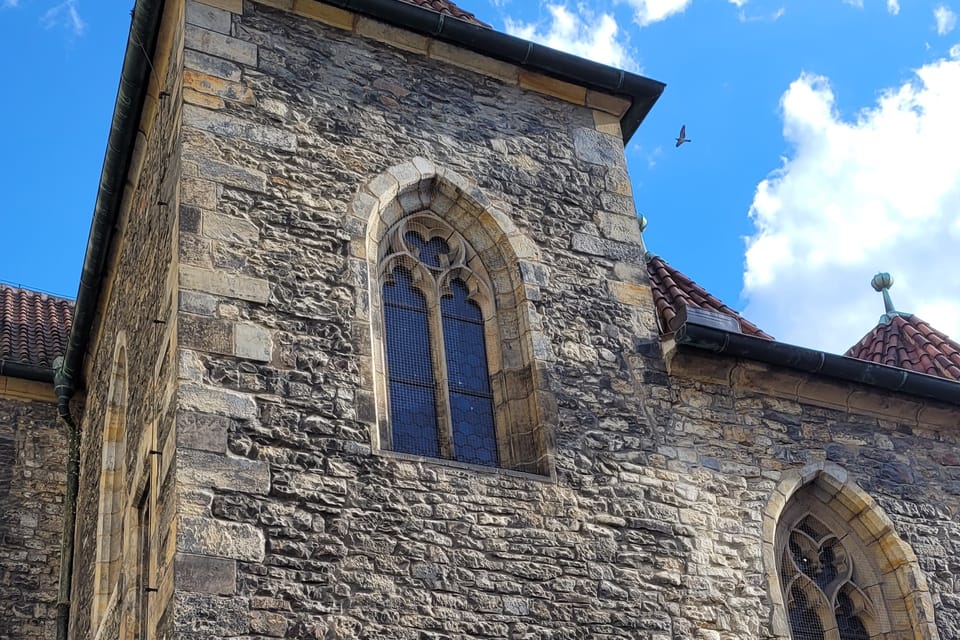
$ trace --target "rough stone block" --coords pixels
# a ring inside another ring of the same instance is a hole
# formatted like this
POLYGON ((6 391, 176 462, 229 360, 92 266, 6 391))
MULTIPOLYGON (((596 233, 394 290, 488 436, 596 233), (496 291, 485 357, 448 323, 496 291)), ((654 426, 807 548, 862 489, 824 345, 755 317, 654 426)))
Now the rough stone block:
POLYGON ((404 29, 391 26, 378 21, 363 17, 357 17, 355 24, 355 32, 360 35, 404 50, 426 55, 431 41, 428 38, 404 29))
POLYGON ((592 90, 588 90, 586 94, 586 106, 617 116, 618 118, 623 116, 631 106, 631 100, 627 98, 608 94, 592 90))
POLYGON ((230 595, 236 593, 236 561, 231 559, 179 553, 175 557, 176 588, 183 591, 222 595, 230 595))
POLYGON ((239 167, 235 165, 205 158, 198 161, 198 172, 201 177, 209 179, 213 181, 251 191, 266 192, 267 178, 265 173, 255 169, 239 167))
POLYGON ((232 82, 240 82, 242 75, 241 67, 234 63, 205 53, 188 49, 184 51, 184 67, 211 76, 217 77, 232 82))
POLYGON ((190 384, 184 384, 179 389, 180 407, 189 410, 243 419, 250 419, 257 417, 257 405, 252 396, 228 390, 214 387, 207 387, 190 384))
POLYGON ((461 47, 434 40, 430 46, 429 56, 434 59, 448 63, 514 85, 518 83, 519 73, 519 67, 474 53, 461 47))
POLYGON ((288 626, 286 618, 280 613, 258 610, 250 612, 250 627, 251 631, 268 637, 275 637, 280 638, 285 637, 288 626))
POLYGON ((623 142, 614 137, 599 132, 593 129, 579 128, 574 131, 574 146, 576 157, 588 163, 609 166, 621 166, 625 163, 623 146, 623 142))
POLYGON ((227 434, 233 422, 229 417, 207 414, 182 411, 177 414, 177 427, 176 436, 177 446, 181 448, 192 449, 221 453, 227 453, 227 434))
POLYGON ((642 264, 644 251, 641 246, 637 244, 623 243, 605 239, 592 235, 580 233, 574 233, 572 237, 572 246, 573 250, 592 255, 600 256, 619 261, 624 261, 642 264))
POLYGON ((636 216, 632 213, 626 214, 601 212, 597 214, 597 222, 601 233, 605 238, 619 242, 639 244, 641 241, 639 222, 636 216))
POLYGON ((254 44, 213 31, 187 24, 185 28, 184 39, 185 47, 215 56, 228 59, 249 66, 257 66, 257 48, 254 44))
POLYGON ((200 293, 192 291, 179 291, 179 310, 188 313, 211 316, 215 314, 217 307, 217 298, 208 294, 200 293))
POLYGON ((273 347, 272 335, 270 331, 260 326, 248 323, 238 323, 235 328, 235 351, 237 356, 263 362, 272 361, 273 347))
POLYGON ((234 596, 225 597, 208 594, 179 591, 174 594, 174 624, 177 631, 176 637, 190 640, 214 637, 222 638, 243 636, 249 632, 248 612, 249 606, 247 599, 234 596))
POLYGON ((253 302, 266 303, 270 295, 270 285, 266 280, 219 271, 203 269, 187 265, 181 265, 179 271, 181 288, 213 294, 219 296, 244 300, 253 302))
POLYGON ((254 143, 289 151, 295 150, 297 146, 296 136, 286 131, 266 125, 259 124, 191 105, 185 105, 183 111, 183 125, 192 127, 215 134, 243 139, 254 143))
POLYGON ((203 451, 183 450, 178 453, 178 482, 202 488, 213 488, 252 494, 266 495, 270 488, 270 472, 268 463, 203 451))
POLYGON ((232 14, 226 10, 197 2, 193 0, 186 1, 185 18, 186 24, 191 24, 202 28, 225 34, 229 34, 232 26, 232 14))
POLYGON ((243 14, 243 0, 195 0, 198 2, 238 14, 243 14))
POLYGON ((208 109, 215 110, 224 109, 226 105, 224 100, 220 97, 201 93, 188 87, 183 89, 183 98, 185 103, 208 109))
POLYGON ((204 209, 216 209, 218 201, 217 188, 216 184, 207 180, 191 179, 186 178, 181 181, 181 201, 183 204, 190 205, 204 209))
POLYGON ((310 18, 334 27, 346 30, 353 30, 355 16, 351 12, 324 4, 315 0, 294 0, 293 11, 299 15, 310 18))
POLYGON ((233 323, 228 321, 205 316, 200 316, 189 314, 181 314, 178 320, 178 338, 181 346, 195 350, 228 355, 233 355, 234 339, 233 323))
POLYGON ((519 73, 519 84, 521 88, 533 90, 574 104, 583 105, 586 101, 586 88, 522 68, 519 73))
POLYGON ((229 81, 197 71, 186 70, 183 74, 183 83, 185 87, 199 93, 249 105, 256 105, 256 99, 252 91, 247 87, 239 83, 229 81))
POLYGON ((208 211, 203 213, 203 236, 212 239, 241 244, 246 246, 255 245, 259 240, 259 229, 249 221, 231 216, 208 211))
POLYGON ((265 539, 261 530, 249 524, 216 520, 208 516, 181 516, 178 523, 177 534, 177 548, 182 553, 214 556, 252 562, 260 562, 264 559, 265 549, 265 539))

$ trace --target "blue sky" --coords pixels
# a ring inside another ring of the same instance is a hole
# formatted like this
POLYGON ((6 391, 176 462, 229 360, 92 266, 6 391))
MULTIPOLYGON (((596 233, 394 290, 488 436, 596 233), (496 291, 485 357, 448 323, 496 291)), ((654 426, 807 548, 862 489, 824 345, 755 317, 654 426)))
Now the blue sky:
MULTIPOLYGON (((874 0, 593 0, 589 2, 516 0, 458 0, 458 4, 497 28, 666 82, 666 91, 627 149, 638 211, 648 218, 647 246, 781 340, 841 352, 875 324, 883 304, 867 283, 877 270, 891 270, 896 282, 891 294, 899 309, 914 312, 954 338, 960 338, 960 275, 956 257, 960 236, 960 38, 955 9, 949 2, 874 0), (673 140, 683 123, 694 142, 675 150, 673 140)), ((0 210, 6 239, 0 258, 0 280, 71 296, 76 290, 129 23, 129 4, 83 0, 0 0, 0 46, 8 99, 0 104, 6 153, 2 154, 5 200, 0 210)))

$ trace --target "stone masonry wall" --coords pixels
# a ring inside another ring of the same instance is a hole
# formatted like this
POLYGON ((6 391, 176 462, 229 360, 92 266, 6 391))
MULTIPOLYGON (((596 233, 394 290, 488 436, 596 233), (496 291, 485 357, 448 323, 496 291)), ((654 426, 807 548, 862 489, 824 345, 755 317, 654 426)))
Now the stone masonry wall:
POLYGON ((13 399, 0 396, 0 640, 50 640, 54 639, 62 525, 66 453, 64 435, 57 423, 55 403, 13 399))
POLYGON ((955 527, 951 462, 932 457, 946 435, 918 428, 908 435, 886 422, 669 376, 661 355, 621 140, 600 113, 502 81, 512 71, 493 64, 481 75, 436 58, 429 43, 315 2, 211 0, 187 3, 180 233, 179 375, 176 464, 178 497, 176 623, 177 637, 416 638, 631 638, 649 640, 770 638, 759 518, 782 468, 853 450, 865 488, 876 493, 918 551, 934 589, 944 638, 955 622, 956 598, 946 534, 955 527), (376 450, 368 324, 362 319, 368 284, 351 207, 372 179, 417 156, 469 178, 538 250, 535 362, 557 404, 549 419, 555 477, 479 469, 376 450), (945 503, 921 509, 912 487, 922 482, 945 503), (915 453, 890 450, 873 429, 915 453), (900 456, 915 457, 912 486, 900 456))
POLYGON ((118 336, 126 336, 126 376, 124 518, 120 584, 101 618, 99 638, 117 638, 122 625, 138 625, 134 593, 140 560, 137 553, 135 496, 147 481, 158 495, 154 519, 155 537, 151 544, 151 580, 157 591, 148 595, 150 625, 157 640, 172 637, 173 529, 176 497, 173 485, 175 347, 175 272, 176 214, 179 178, 182 44, 182 7, 169 3, 153 64, 156 74, 152 78, 131 172, 136 186, 129 195, 114 240, 108 275, 102 284, 100 313, 94 324, 85 371, 85 406, 80 424, 82 439, 70 637, 94 638, 99 631, 91 628, 94 600, 102 447, 118 336))

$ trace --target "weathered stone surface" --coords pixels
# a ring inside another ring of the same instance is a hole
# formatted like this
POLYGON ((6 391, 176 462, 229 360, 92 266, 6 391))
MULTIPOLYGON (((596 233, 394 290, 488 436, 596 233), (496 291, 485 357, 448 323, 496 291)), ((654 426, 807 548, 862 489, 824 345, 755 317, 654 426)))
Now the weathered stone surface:
POLYGON ((183 450, 178 454, 178 482, 186 486, 220 489, 255 494, 267 494, 270 488, 270 475, 269 466, 262 462, 202 451, 191 451, 183 450))
POLYGON ((63 513, 62 503, 65 481, 66 442, 56 420, 56 407, 51 403, 0 397, 0 637, 12 640, 51 640, 55 639, 56 595, 59 572, 59 544, 63 513))
POLYGON ((246 120, 190 105, 185 105, 183 111, 183 118, 184 124, 208 132, 231 137, 237 137, 252 143, 265 145, 289 151, 295 150, 297 146, 297 139, 295 134, 289 133, 272 126, 254 123, 246 120))
POLYGON ((265 362, 271 361, 273 353, 273 343, 270 331, 262 327, 248 323, 238 323, 235 328, 235 353, 239 357, 265 362))
POLYGON ((186 4, 185 17, 186 23, 224 34, 229 34, 231 29, 231 13, 225 10, 214 7, 191 0, 187 0, 186 4))
POLYGON ((269 299, 270 289, 269 284, 266 280, 248 277, 227 272, 202 269, 191 266, 182 265, 179 271, 181 287, 211 294, 255 302, 265 302, 269 299))
POLYGON ((251 43, 219 33, 188 24, 185 30, 185 44, 188 49, 193 49, 211 55, 227 59, 247 66, 257 66, 257 46, 251 43))
POLYGON ((257 413, 257 406, 255 400, 249 395, 215 387, 199 386, 190 384, 180 385, 179 392, 180 405, 183 409, 237 418, 255 418, 257 413))
POLYGON ((178 521, 177 538, 177 547, 182 553, 222 557, 251 562, 261 562, 264 557, 264 536, 260 530, 250 525, 242 523, 218 521, 207 517, 181 516, 178 521))
POLYGON ((228 595, 234 594, 236 590, 236 560, 198 555, 178 554, 175 560, 175 569, 177 576, 177 588, 183 591, 211 594, 228 595))
POLYGON ((226 453, 227 447, 227 435, 232 423, 231 418, 209 414, 180 411, 177 417, 177 448, 193 449, 221 453, 226 453))
POLYGON ((197 51, 189 50, 184 52, 184 64, 185 68, 194 70, 212 76, 233 82, 239 82, 242 77, 242 72, 240 66, 226 60, 197 51))

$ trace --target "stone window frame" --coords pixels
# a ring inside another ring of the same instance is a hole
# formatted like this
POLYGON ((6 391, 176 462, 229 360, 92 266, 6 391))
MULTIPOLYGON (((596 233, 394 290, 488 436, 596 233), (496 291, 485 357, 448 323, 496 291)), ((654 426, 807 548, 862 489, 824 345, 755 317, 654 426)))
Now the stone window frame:
MULTIPOLYGON (((923 572, 911 547, 899 537, 891 520, 874 500, 850 478, 846 470, 831 462, 819 462, 785 472, 763 511, 763 562, 771 604, 770 631, 777 640, 791 640, 789 619, 780 578, 781 563, 789 533, 806 515, 813 515, 838 538, 856 571, 856 586, 869 601, 867 614, 862 619, 872 640, 939 640, 932 603, 923 572)), ((828 623, 833 614, 831 610, 829 617, 822 615, 826 640, 836 640, 835 623, 828 623)))
POLYGON ((129 396, 127 361, 127 340, 125 332, 121 331, 116 336, 111 368, 101 447, 101 464, 100 468, 93 604, 91 614, 91 628, 98 629, 113 601, 118 597, 123 555, 123 522, 125 514, 126 472, 126 427, 129 396))
POLYGON ((534 303, 541 298, 540 283, 546 281, 537 246, 516 226, 511 218, 492 204, 475 183, 449 168, 419 156, 387 169, 364 184, 351 202, 347 225, 350 236, 350 270, 356 290, 356 332, 362 367, 358 417, 370 425, 371 447, 377 453, 390 452, 390 426, 380 263, 391 234, 402 220, 413 216, 429 230, 431 218, 461 236, 474 254, 472 270, 485 274, 482 280, 491 289, 488 296, 481 291, 480 278, 474 278, 475 294, 484 314, 484 325, 495 412, 495 425, 500 468, 555 478, 553 432, 557 419, 556 399, 549 387, 545 364, 552 352, 534 303))

